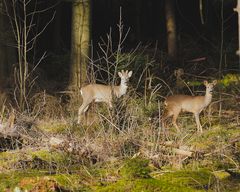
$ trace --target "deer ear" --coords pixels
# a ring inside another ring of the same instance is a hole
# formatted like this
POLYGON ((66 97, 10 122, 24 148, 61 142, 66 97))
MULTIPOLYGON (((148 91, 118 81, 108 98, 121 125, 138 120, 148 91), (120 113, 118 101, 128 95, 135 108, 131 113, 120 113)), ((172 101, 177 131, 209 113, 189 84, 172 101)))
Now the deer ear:
POLYGON ((131 77, 132 75, 132 71, 129 71, 128 73, 128 77, 131 77))
POLYGON ((217 80, 213 80, 212 84, 213 82, 213 85, 216 85, 217 84, 217 80))
POLYGON ((205 86, 209 83, 208 82, 207 80, 203 80, 205 81, 203 82, 205 86))
POLYGON ((121 78, 122 77, 122 73, 120 72, 118 72, 118 76, 121 78))

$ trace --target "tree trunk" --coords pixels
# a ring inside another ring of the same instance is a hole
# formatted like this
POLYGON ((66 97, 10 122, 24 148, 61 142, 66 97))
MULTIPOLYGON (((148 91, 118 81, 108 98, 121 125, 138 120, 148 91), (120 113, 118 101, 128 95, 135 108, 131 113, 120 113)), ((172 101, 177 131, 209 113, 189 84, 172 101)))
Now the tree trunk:
POLYGON ((71 56, 70 77, 70 87, 74 90, 81 87, 83 84, 87 79, 87 65, 89 53, 90 37, 90 0, 76 0, 72 5, 72 30, 71 51, 71 56))
POLYGON ((176 60, 177 54, 177 41, 176 24, 175 17, 174 0, 165 0, 165 7, 166 21, 167 37, 168 55, 170 60, 176 60))
MULTIPOLYGON (((240 55, 240 0, 237 0, 237 5, 235 9, 234 7, 234 11, 236 11, 238 15, 238 49, 236 53, 239 57, 240 55)), ((240 69, 240 66, 239 67, 240 69)))

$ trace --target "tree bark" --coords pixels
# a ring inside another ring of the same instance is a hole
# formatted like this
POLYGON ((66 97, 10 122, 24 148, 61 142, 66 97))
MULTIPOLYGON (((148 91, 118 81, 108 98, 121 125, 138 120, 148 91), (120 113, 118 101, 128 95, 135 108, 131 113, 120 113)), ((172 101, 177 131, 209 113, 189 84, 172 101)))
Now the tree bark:
POLYGON ((165 0, 165 10, 166 20, 167 38, 167 43, 168 49, 167 47, 169 59, 172 60, 176 60, 177 54, 177 38, 176 25, 174 4, 174 0, 165 0))
POLYGON ((90 49, 89 50, 90 40, 90 7, 91 3, 89 2, 92 0, 78 0, 72 3, 72 30, 71 51, 71 56, 70 77, 70 86, 72 89, 76 89, 80 88, 87 79, 87 65, 89 53, 90 49))
POLYGON ((240 0, 237 0, 237 5, 235 9, 234 7, 234 11, 237 12, 238 16, 238 38, 239 36, 238 41, 238 49, 236 53, 239 57, 240 55, 240 0))

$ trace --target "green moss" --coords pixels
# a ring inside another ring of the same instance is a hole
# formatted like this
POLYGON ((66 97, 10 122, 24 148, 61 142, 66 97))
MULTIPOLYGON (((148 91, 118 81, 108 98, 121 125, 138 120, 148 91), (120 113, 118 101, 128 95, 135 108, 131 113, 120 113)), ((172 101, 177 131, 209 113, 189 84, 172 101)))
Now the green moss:
POLYGON ((76 167, 75 172, 72 174, 62 173, 64 174, 49 174, 49 172, 43 171, 24 171, 20 172, 18 171, 0 174, 0 179, 1 183, 0 187, 0 191, 4 191, 7 189, 12 190, 17 187, 21 189, 33 190, 39 187, 46 191, 52 191, 47 189, 55 186, 64 191, 114 191, 124 192, 128 191, 135 192, 141 191, 146 192, 158 191, 163 192, 195 192, 214 191, 216 184, 219 184, 218 189, 224 192, 226 191, 237 192, 240 186, 238 179, 225 174, 221 176, 204 169, 199 169, 195 171, 187 170, 164 172, 160 172, 156 171, 151 175, 147 160, 139 158, 134 158, 123 162, 121 161, 112 164, 110 163, 93 167, 87 168, 76 167), (119 167, 122 167, 119 174, 119 167))
POLYGON ((149 103, 147 106, 144 107, 144 112, 147 117, 152 117, 158 115, 159 111, 158 106, 159 108, 158 103, 154 102, 149 103))
POLYGON ((34 169, 49 169, 47 168, 55 169, 59 170, 64 169, 70 165, 71 165, 71 160, 72 160, 71 156, 70 156, 64 152, 50 151, 46 149, 42 149, 37 151, 33 151, 33 149, 29 149, 29 150, 9 152, 1 152, 0 155, 0 171, 14 170, 26 168, 25 169, 33 168, 34 169))
POLYGON ((231 175, 230 174, 224 171, 216 171, 212 173, 219 179, 222 180, 227 178, 231 175))
POLYGON ((169 173, 164 174, 152 179, 150 175, 151 170, 148 165, 149 161, 138 157, 131 159, 127 160, 123 166, 120 170, 120 174, 122 178, 113 183, 102 183, 103 186, 96 187, 96 191, 129 191, 142 191, 146 192, 159 191, 170 192, 179 191, 177 192, 186 191, 205 191, 214 180, 214 175, 209 172, 204 170, 198 171, 180 171, 169 173))
POLYGON ((126 162, 123 167, 120 171, 121 175, 125 178, 129 179, 140 178, 148 178, 150 177, 149 174, 151 171, 149 166, 148 165, 149 161, 145 159, 142 159, 137 157, 132 159, 126 160, 126 162))
POLYGON ((206 191, 204 190, 193 189, 187 186, 182 186, 178 184, 173 184, 169 182, 164 180, 161 180, 150 178, 147 179, 136 179, 132 181, 128 180, 120 180, 117 182, 107 186, 97 187, 95 190, 95 191, 104 192, 112 191, 117 192, 127 192, 125 191, 138 192, 140 191, 145 192, 154 192, 152 191, 161 192, 183 192, 202 191, 206 191))
POLYGON ((44 174, 44 172, 35 171, 31 170, 32 171, 26 170, 24 171, 18 171, 6 173, 1 173, 0 176, 1 185, 0 186, 0 191, 6 191, 6 189, 14 189, 19 183, 23 178, 27 178, 43 176, 44 174))
POLYGON ((53 179, 57 182, 57 184, 60 186, 65 189, 71 190, 74 191, 80 191, 81 188, 81 191, 88 191, 90 190, 89 187, 86 186, 86 184, 88 184, 90 185, 86 179, 86 178, 81 175, 75 174, 69 175, 71 174, 60 174, 51 176, 49 177, 53 179))
POLYGON ((54 133, 65 133, 69 128, 69 124, 61 122, 49 121, 47 122, 41 122, 38 126, 39 129, 45 131, 45 132, 54 133))
POLYGON ((19 160, 23 158, 23 156, 20 156, 18 151, 14 151, 16 152, 0 152, 0 170, 8 170, 15 166, 19 160))
POLYGON ((4 173, 0 174, 0 180, 1 182, 0 187, 0 191, 4 191, 8 189, 12 190, 17 187, 24 190, 31 190, 37 187, 42 187, 40 188, 44 191, 51 191, 51 187, 56 186, 61 189, 63 189, 69 191, 89 191, 89 189, 83 181, 85 181, 85 180, 81 175, 75 174, 69 175, 71 174, 65 174, 49 175, 48 172, 36 171, 30 171, 26 170, 24 171, 17 171, 8 173, 4 173))
MULTIPOLYGON (((192 146, 194 150, 208 154, 210 155, 208 155, 201 159, 201 157, 198 161, 194 160, 187 166, 189 167, 197 163, 198 163, 198 167, 207 167, 210 169, 216 170, 223 169, 227 169, 236 167, 236 163, 238 162, 238 156, 232 151, 233 149, 229 144, 233 140, 238 137, 239 137, 240 131, 239 133, 239 128, 230 124, 227 125, 223 124, 221 125, 214 125, 208 130, 204 130, 204 132, 200 135, 197 134, 188 139, 188 145, 192 146)), ((234 148, 236 148, 236 145, 234 145, 234 148)))
POLYGON ((52 162, 59 164, 66 164, 68 162, 69 158, 69 157, 66 153, 62 152, 61 153, 59 152, 46 150, 42 149, 44 150, 35 151, 34 150, 31 154, 33 158, 34 160, 34 158, 38 158, 49 163, 53 163, 52 162))
POLYGON ((204 130, 204 132, 200 135, 201 136, 197 135, 191 138, 190 144, 197 150, 199 151, 203 151, 214 150, 215 148, 225 144, 228 144, 230 139, 239 135, 240 134, 238 128, 230 125, 231 124, 227 125, 216 125, 212 126, 209 130, 204 130))
POLYGON ((196 189, 208 189, 215 180, 215 177, 210 171, 206 170, 191 171, 189 170, 182 170, 180 171, 166 173, 158 177, 158 179, 163 180, 166 182, 172 183, 174 185, 179 184, 177 185, 190 187, 196 189))

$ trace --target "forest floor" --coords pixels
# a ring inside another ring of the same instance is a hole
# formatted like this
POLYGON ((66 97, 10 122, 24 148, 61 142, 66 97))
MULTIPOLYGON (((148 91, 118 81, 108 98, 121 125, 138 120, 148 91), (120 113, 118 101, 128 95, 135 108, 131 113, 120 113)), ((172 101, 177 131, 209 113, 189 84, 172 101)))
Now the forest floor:
MULTIPOLYGON (((165 130, 161 125, 161 115, 164 109, 162 100, 154 99, 146 99, 136 96, 127 96, 120 100, 121 105, 116 105, 115 110, 110 110, 103 104, 93 105, 87 117, 83 119, 84 125, 76 124, 76 113, 78 104, 72 102, 63 114, 64 109, 53 97, 44 94, 44 104, 36 107, 40 114, 37 120, 21 114, 17 116, 13 129, 18 131, 18 135, 6 136, 1 137, 0 168, 0 191, 90 191, 143 191, 147 192, 158 191, 168 192, 179 191, 196 191, 235 192, 240 191, 240 121, 239 101, 234 97, 220 97, 215 94, 213 102, 201 115, 201 120, 203 127, 203 133, 197 133, 196 124, 192 114, 182 113, 177 120, 182 131, 177 132, 170 122, 165 130)), ((37 95, 38 100, 43 97, 37 95)))

